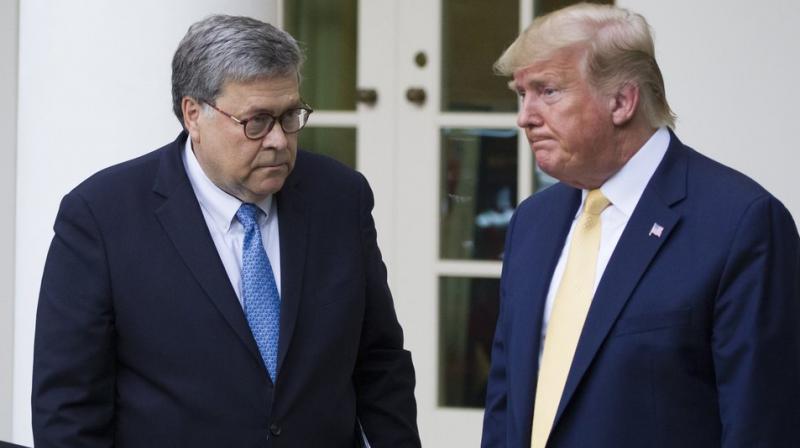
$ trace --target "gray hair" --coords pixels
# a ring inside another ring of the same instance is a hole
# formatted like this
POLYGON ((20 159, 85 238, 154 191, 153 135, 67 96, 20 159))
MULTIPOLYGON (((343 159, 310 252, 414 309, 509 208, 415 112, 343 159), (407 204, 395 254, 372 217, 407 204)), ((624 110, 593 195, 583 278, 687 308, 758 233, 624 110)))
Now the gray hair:
POLYGON ((190 26, 175 52, 172 63, 172 89, 173 111, 183 126, 182 99, 187 96, 204 101, 214 102, 227 82, 245 82, 257 79, 295 75, 299 77, 304 57, 295 39, 287 33, 267 23, 247 17, 220 15, 212 15, 190 26))
POLYGON ((495 64, 495 72, 507 76, 519 69, 550 58, 558 51, 569 48, 585 48, 583 68, 591 84, 601 92, 608 93, 628 82, 634 82, 640 89, 640 108, 650 126, 657 127, 665 125, 674 127, 675 116, 667 102, 663 78, 655 58, 655 51, 650 27, 644 17, 625 9, 607 5, 580 3, 539 17, 512 43, 495 64))

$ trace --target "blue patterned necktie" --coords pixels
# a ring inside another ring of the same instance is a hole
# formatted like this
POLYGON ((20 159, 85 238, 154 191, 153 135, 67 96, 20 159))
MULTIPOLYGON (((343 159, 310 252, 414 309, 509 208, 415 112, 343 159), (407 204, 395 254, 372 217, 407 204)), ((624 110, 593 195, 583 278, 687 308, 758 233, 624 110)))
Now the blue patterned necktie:
POLYGON ((274 384, 276 379, 280 308, 280 297, 271 265, 264 248, 258 221, 258 217, 261 212, 259 208, 253 204, 243 203, 235 215, 244 228, 245 232, 242 254, 242 296, 245 314, 263 360, 274 384))

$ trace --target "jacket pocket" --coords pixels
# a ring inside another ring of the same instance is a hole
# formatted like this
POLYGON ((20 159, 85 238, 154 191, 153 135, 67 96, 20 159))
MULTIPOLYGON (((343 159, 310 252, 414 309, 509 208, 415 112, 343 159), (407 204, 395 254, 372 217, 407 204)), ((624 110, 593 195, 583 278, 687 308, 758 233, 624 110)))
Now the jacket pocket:
POLYGON ((619 336, 653 331, 682 326, 689 326, 691 319, 691 313, 689 309, 675 310, 643 314, 621 318, 617 322, 611 336, 619 336))

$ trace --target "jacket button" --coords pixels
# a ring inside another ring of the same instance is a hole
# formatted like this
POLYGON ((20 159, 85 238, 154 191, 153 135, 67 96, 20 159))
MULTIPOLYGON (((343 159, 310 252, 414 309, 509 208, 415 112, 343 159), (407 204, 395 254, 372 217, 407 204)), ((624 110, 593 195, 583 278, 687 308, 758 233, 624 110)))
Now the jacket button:
POLYGON ((272 435, 277 436, 275 437, 280 436, 281 432, 281 427, 278 425, 273 423, 270 427, 270 431, 272 435))

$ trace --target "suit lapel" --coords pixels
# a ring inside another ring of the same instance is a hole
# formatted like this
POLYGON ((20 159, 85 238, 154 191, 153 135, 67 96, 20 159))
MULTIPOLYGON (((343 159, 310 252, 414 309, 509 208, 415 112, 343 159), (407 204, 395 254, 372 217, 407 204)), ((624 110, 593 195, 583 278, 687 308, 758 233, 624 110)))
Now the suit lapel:
POLYGON ((593 299, 576 351, 554 422, 555 427, 579 384, 634 290, 659 250, 668 239, 680 220, 680 215, 670 207, 686 196, 687 163, 686 150, 675 135, 671 134, 670 145, 665 156, 642 195, 610 259, 593 299), (660 236, 650 234, 655 224, 662 227, 660 236))
POLYGON ((514 238, 511 259, 503 261, 509 270, 504 272, 504 276, 509 275, 513 282, 506 289, 513 292, 516 302, 512 304, 511 326, 514 330, 513 350, 508 354, 508 359, 513 361, 513 366, 509 366, 515 373, 510 377, 516 379, 509 389, 525 399, 511 401, 516 404, 515 414, 520 416, 523 428, 527 425, 529 430, 533 413, 533 399, 537 385, 543 313, 552 274, 559 259, 563 245, 580 203, 581 196, 579 190, 560 184, 543 194, 552 194, 556 197, 545 200, 541 207, 536 208, 531 220, 520 220, 515 225, 519 236, 514 238))
POLYGON ((163 204, 155 210, 155 214, 186 265, 211 301, 239 337, 247 349, 262 367, 263 362, 245 317, 209 232, 195 195, 185 171, 181 157, 187 134, 183 133, 162 155, 159 170, 153 192, 165 198, 163 204))
POLYGON ((294 172, 287 180, 285 185, 277 195, 281 260, 281 301, 280 334, 278 352, 278 371, 280 375, 282 365, 288 351, 297 319, 303 284, 303 277, 305 266, 308 231, 306 211, 304 198, 299 186, 297 177, 294 172))

